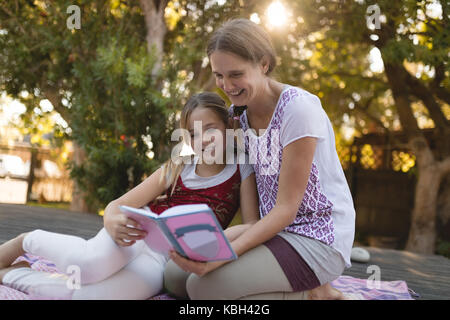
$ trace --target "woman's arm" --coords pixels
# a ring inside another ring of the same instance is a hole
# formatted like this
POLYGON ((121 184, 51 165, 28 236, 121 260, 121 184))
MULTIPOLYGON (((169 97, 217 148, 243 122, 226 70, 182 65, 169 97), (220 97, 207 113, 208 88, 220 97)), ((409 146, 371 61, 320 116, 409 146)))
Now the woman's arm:
MULTIPOLYGON (((295 141, 286 146, 283 150, 282 160, 276 204, 268 214, 260 220, 253 224, 234 240, 230 243, 237 255, 240 256, 249 250, 269 240, 293 222, 295 218, 303 197, 309 177, 316 146, 316 138, 306 137, 295 141)), ((171 257, 182 269, 199 275, 203 275, 224 264, 224 262, 203 263, 193 261, 186 259, 172 251, 171 257)))
POLYGON ((237 225, 227 228, 224 232, 229 241, 233 241, 251 226, 259 220, 259 206, 255 175, 256 174, 252 173, 241 183, 240 192, 240 209, 242 217, 242 224, 237 225))
POLYGON ((283 151, 276 204, 268 214, 256 223, 239 237, 232 242, 233 247, 238 256, 272 238, 279 232, 289 225, 294 221, 304 195, 309 177, 316 146, 316 138, 306 137, 295 141, 286 146, 283 151))
POLYGON ((137 186, 118 198, 109 203, 105 209, 104 218, 104 226, 116 243, 122 246, 129 246, 135 243, 135 241, 144 238, 146 234, 145 231, 141 230, 138 223, 121 212, 119 208, 120 205, 126 205, 138 208, 146 205, 160 195, 166 190, 166 179, 160 180, 162 168, 159 169, 137 186))

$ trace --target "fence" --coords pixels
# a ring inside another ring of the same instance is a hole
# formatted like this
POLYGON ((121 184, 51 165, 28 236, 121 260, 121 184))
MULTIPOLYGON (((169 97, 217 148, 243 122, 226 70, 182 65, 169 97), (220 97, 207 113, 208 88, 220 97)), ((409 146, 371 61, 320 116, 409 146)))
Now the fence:
MULTIPOLYGON (((350 152, 349 162, 345 171, 352 194, 356 211, 356 230, 358 235, 373 246, 403 249, 406 243, 410 227, 412 209, 413 211, 416 180, 415 157, 406 147, 406 138, 402 132, 395 132, 390 135, 378 134, 371 134, 355 139, 350 152)), ((438 156, 437 139, 433 130, 428 129, 423 131, 436 156, 438 156)))
POLYGON ((27 199, 27 195, 30 200, 36 200, 40 202, 71 202, 72 198, 72 189, 73 185, 68 172, 64 169, 58 168, 60 173, 56 176, 49 175, 43 166, 44 162, 52 160, 52 155, 49 148, 41 148, 35 149, 35 159, 33 159, 33 149, 28 143, 19 143, 12 146, 8 145, 0 145, 0 154, 14 155, 20 157, 24 163, 30 162, 30 165, 34 161, 36 165, 29 173, 33 172, 33 176, 30 180, 30 176, 19 179, 15 178, 0 178, 0 202, 7 203, 26 203, 27 199), (28 188, 31 181, 32 187, 28 188))

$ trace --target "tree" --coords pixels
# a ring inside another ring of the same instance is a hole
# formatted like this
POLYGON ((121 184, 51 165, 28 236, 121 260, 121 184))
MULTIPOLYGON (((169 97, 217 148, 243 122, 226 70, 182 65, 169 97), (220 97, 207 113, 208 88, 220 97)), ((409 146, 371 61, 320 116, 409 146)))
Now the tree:
MULTIPOLYGON (((104 204, 136 184, 169 154, 170 133, 176 123, 177 113, 188 96, 199 90, 216 90, 205 51, 205 43, 212 31, 229 18, 257 15, 265 26, 267 22, 265 11, 271 0, 229 1, 196 0, 84 1, 81 5, 81 29, 69 30, 66 25, 68 1, 1 1, 0 19, 0 89, 16 97, 24 90, 40 98, 48 98, 73 131, 69 134, 84 155, 72 168, 72 173, 93 203, 104 204), (147 159, 150 136, 155 156, 152 162, 147 159)), ((284 1, 288 12, 281 18, 287 22, 282 28, 269 28, 279 56, 279 66, 275 75, 282 81, 300 86, 318 95, 336 127, 343 125, 345 116, 355 120, 355 126, 358 131, 379 130, 389 134, 399 127, 407 137, 407 146, 416 156, 418 180, 408 249, 432 254, 435 240, 436 202, 440 183, 450 171, 449 121, 442 108, 449 104, 448 25, 448 3, 444 1, 388 1, 306 0, 302 1, 284 1), (433 121, 439 145, 432 149, 424 137, 414 114, 415 106, 422 106, 433 121), (372 71, 368 56, 373 49, 379 52, 384 64, 382 72, 372 71), (440 16, 431 15, 430 6, 437 6, 443 10, 440 16), (426 71, 412 74, 412 67, 419 67, 426 71), (368 28, 367 17, 373 17, 371 24, 368 28)))
POLYGON ((30 144, 30 151, 31 155, 30 160, 30 166, 28 178, 27 201, 31 201, 32 190, 35 179, 35 170, 38 163, 38 150, 42 147, 51 147, 52 151, 50 156, 58 162, 64 162, 64 153, 60 153, 63 148, 63 135, 65 128, 65 123, 58 122, 58 115, 53 109, 51 105, 40 101, 32 95, 26 94, 20 94, 21 102, 25 102, 28 107, 34 106, 34 109, 27 112, 22 113, 19 118, 10 120, 10 125, 14 126, 30 144))
MULTIPOLYGON (((270 28, 278 52, 280 63, 276 74, 281 81, 301 86, 319 95, 337 129, 344 123, 343 113, 355 118, 355 126, 360 132, 381 131, 393 138, 392 131, 401 130, 405 133, 407 142, 404 146, 412 151, 416 157, 417 186, 407 249, 424 253, 433 253, 436 239, 436 203, 441 182, 450 172, 449 114, 444 114, 443 107, 449 104, 449 77, 448 52, 449 44, 448 3, 443 1, 404 1, 400 2, 382 1, 311 0, 302 2, 294 1, 286 2, 287 10, 285 16, 279 18, 287 21, 283 28, 270 28), (439 144, 431 148, 418 125, 417 108, 425 109, 425 117, 432 119, 439 144), (380 53, 385 68, 380 71, 372 71, 369 57, 372 51, 380 53), (426 72, 411 74, 413 67, 422 67, 426 72), (432 7, 443 10, 441 15, 431 12, 432 7)), ((262 1, 255 2, 227 1, 220 14, 214 14, 222 22, 233 15, 248 18, 253 13, 257 13, 263 25, 267 26, 266 9, 272 1, 262 1)), ((205 29, 214 30, 210 14, 203 5, 203 14, 198 14, 195 20, 202 21, 190 29, 192 44, 197 44, 205 29), (201 34, 191 31, 199 29, 201 34)), ((202 72, 193 72, 195 79, 201 79, 202 72)))
POLYGON ((33 97, 24 102, 31 113, 39 99, 48 99, 70 127, 66 136, 74 141, 74 160, 71 164, 71 175, 76 181, 72 205, 73 209, 83 211, 95 211, 137 184, 170 155, 170 134, 176 123, 176 113, 191 92, 204 86, 205 74, 211 75, 208 67, 203 65, 204 51, 204 39, 220 21, 215 18, 220 12, 224 18, 229 14, 239 12, 240 6, 234 7, 229 3, 223 6, 207 1, 171 1, 172 14, 167 14, 168 0, 117 1, 83 1, 75 11, 68 10, 72 3, 68 1, 1 1, 0 19, 0 89, 17 98, 25 91, 33 97), (79 29, 69 27, 79 12, 79 29), (168 35, 166 20, 172 21, 168 35), (149 161, 148 155, 155 157, 149 161))
POLYGON ((154 161, 146 157, 150 150, 149 138, 156 152, 160 146, 160 141, 166 141, 162 136, 166 133, 164 126, 170 110, 167 106, 167 101, 154 84, 158 81, 150 72, 158 59, 148 53, 145 41, 146 29, 140 8, 133 4, 129 5, 119 1, 85 1, 80 5, 81 29, 68 29, 69 15, 66 10, 73 3, 61 0, 52 2, 42 1, 2 1, 0 12, 0 89, 17 98, 24 90, 34 97, 25 102, 29 110, 33 110, 37 99, 48 99, 56 110, 69 125, 71 131, 67 136, 75 142, 75 160, 72 164, 72 176, 77 183, 76 191, 83 190, 83 195, 89 206, 75 209, 94 211, 139 182, 144 174, 150 171, 159 163, 158 156, 165 157, 157 151, 154 161))
MULTIPOLYGON (((320 95, 325 105, 329 106, 333 119, 343 119, 339 114, 346 113, 364 119, 376 129, 389 134, 394 128, 391 121, 387 121, 384 111, 389 108, 400 123, 401 129, 407 138, 407 146, 416 155, 417 173, 417 185, 407 250, 425 253, 433 253, 436 239, 436 205, 440 183, 450 172, 450 123, 442 108, 450 102, 448 53, 449 43, 449 4, 445 1, 329 1, 311 0, 300 3, 291 2, 292 9, 299 17, 287 38, 293 37, 291 47, 295 48, 300 40, 303 47, 296 51, 310 51, 310 56, 297 58, 294 64, 299 65, 301 83, 320 95), (439 144, 432 149, 420 129, 412 107, 418 103, 423 105, 434 123, 434 133, 438 138, 439 144), (381 74, 370 71, 368 55, 375 47, 380 51, 385 70, 381 74), (419 66, 428 71, 411 75, 411 66, 419 66), (431 6, 442 8, 441 16, 431 13, 431 6), (378 28, 374 22, 380 23, 378 28)), ((292 62, 283 70, 286 78, 293 79, 292 62)))

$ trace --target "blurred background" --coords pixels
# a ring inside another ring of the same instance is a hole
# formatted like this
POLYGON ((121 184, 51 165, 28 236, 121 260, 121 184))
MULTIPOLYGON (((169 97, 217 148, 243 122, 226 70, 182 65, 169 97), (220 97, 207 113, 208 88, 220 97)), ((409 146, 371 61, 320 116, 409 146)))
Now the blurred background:
POLYGON ((306 89, 319 97, 334 126, 337 150, 351 189, 356 209, 356 240, 359 244, 450 256, 450 160, 449 3, 445 1, 286 0, 219 0, 177 1, 159 0, 121 1, 117 0, 77 1, 0 0, 0 202, 56 207, 101 215, 106 204, 134 187, 169 157, 171 149, 170 136, 177 123, 179 112, 188 96, 200 91, 215 91, 225 97, 215 85, 205 51, 206 41, 217 27, 230 18, 243 17, 263 26, 272 36, 278 55, 278 66, 273 74, 277 80, 306 89))

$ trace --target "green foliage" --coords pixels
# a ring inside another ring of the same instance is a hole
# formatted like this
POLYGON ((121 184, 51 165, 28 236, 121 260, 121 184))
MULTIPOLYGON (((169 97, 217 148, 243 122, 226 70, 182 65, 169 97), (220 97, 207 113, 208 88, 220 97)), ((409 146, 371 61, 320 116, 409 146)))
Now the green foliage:
POLYGON ((438 241, 436 249, 436 254, 444 256, 450 259, 450 242, 441 240, 439 241, 438 241))
POLYGON ((381 0, 373 1, 358 1, 311 0, 302 2, 291 1, 287 3, 297 21, 292 21, 288 32, 282 34, 278 47, 282 65, 278 72, 282 80, 302 87, 320 96, 323 105, 334 124, 339 127, 344 123, 344 117, 349 116, 354 119, 354 128, 361 133, 367 133, 369 129, 379 131, 391 131, 400 129, 393 124, 399 120, 390 91, 390 86, 384 72, 375 72, 370 69, 369 53, 374 49, 379 49, 384 63, 392 63, 399 66, 410 63, 409 67, 422 66, 427 70, 443 69, 444 76, 438 80, 433 72, 421 72, 418 80, 426 86, 436 81, 444 90, 449 91, 448 75, 450 70, 448 51, 450 44, 450 31, 448 17, 449 7, 447 1, 418 1, 414 0, 398 1, 381 0), (368 6, 377 4, 380 9, 380 29, 371 29, 367 27, 368 6), (442 18, 430 16, 430 7, 433 3, 442 7, 442 18))
POLYGON ((73 162, 69 164, 71 175, 84 191, 91 208, 94 212, 138 184, 169 156, 170 135, 176 124, 175 114, 191 94, 199 90, 210 73, 209 66, 203 64, 205 39, 223 20, 239 12, 240 8, 230 2, 223 6, 214 4, 206 8, 207 1, 176 1, 175 13, 165 18, 172 23, 164 44, 163 68, 157 78, 152 78, 151 73, 156 57, 147 51, 146 28, 139 2, 99 1, 88 0, 77 3, 81 9, 81 29, 68 30, 66 23, 69 14, 65 11, 72 1, 57 0, 53 1, 1 1, 0 19, 0 30, 5 30, 0 35, 0 89, 19 99, 21 91, 27 91, 31 96, 26 102, 28 119, 35 117, 34 112, 37 102, 50 96, 56 97, 51 102, 70 127, 63 132, 65 137, 72 140, 83 150, 85 157, 82 163, 73 162), (149 160, 150 151, 154 152, 154 158, 149 160), (145 143, 150 137, 152 145, 145 143))
POLYGON ((153 63, 148 54, 144 42, 115 31, 113 36, 100 40, 97 44, 95 52, 96 59, 89 60, 85 63, 78 63, 75 68, 81 83, 81 90, 75 91, 72 96, 72 108, 71 127, 78 132, 71 137, 86 151, 87 160, 79 166, 71 164, 71 176, 77 179, 81 186, 87 193, 87 199, 91 205, 104 205, 121 195, 141 182, 144 176, 150 174, 163 159, 165 155, 161 152, 156 153, 156 159, 150 160, 147 155, 151 149, 144 141, 144 137, 151 136, 154 151, 159 149, 161 141, 167 139, 165 128, 169 111, 167 107, 168 101, 157 88, 156 80, 150 76, 153 63))
POLYGON ((139 7, 105 1, 84 1, 79 5, 81 9, 81 29, 69 30, 66 25, 67 14, 66 9, 72 2, 59 0, 55 1, 16 2, 2 1, 0 13, 0 29, 4 30, 0 36, 0 89, 19 99, 22 91, 29 92, 29 99, 21 99, 28 108, 26 119, 36 118, 35 109, 40 100, 52 95, 58 96, 51 103, 70 126, 65 132, 65 137, 72 140, 85 151, 86 157, 81 164, 70 163, 71 175, 84 190, 93 211, 97 210, 139 183, 145 175, 150 174, 167 155, 161 147, 161 143, 167 139, 166 121, 169 114, 168 101, 158 88, 157 79, 152 79, 150 74, 154 59, 147 53, 145 38, 145 25, 139 7), (153 161, 147 157, 151 148, 155 154, 153 161), (144 143, 150 135, 153 146, 144 143))
MULTIPOLYGON (((176 125, 176 114, 190 95, 201 90, 214 90, 209 64, 206 58, 205 45, 213 30, 225 21, 233 17, 249 18, 252 13, 258 13, 264 26, 267 22, 265 11, 271 0, 246 1, 228 0, 223 5, 207 0, 170 0, 166 12, 167 31, 164 42, 163 68, 157 78, 152 78, 151 71, 157 58, 147 50, 145 21, 138 1, 86 0, 77 2, 81 9, 81 30, 69 30, 66 25, 67 17, 66 8, 74 3, 68 0, 42 1, 14 1, 0 0, 0 89, 19 99, 21 91, 27 91, 31 96, 25 102, 31 120, 38 100, 53 96, 52 104, 69 125, 69 130, 60 130, 65 136, 78 144, 86 153, 86 160, 78 165, 71 163, 72 175, 84 189, 93 207, 100 207, 132 188, 169 156, 170 133, 176 125), (145 142, 150 135, 155 159, 147 158, 150 148, 145 142)), ((270 30, 280 63, 274 75, 281 81, 302 87, 319 96, 335 127, 340 128, 350 117, 357 132, 366 133, 372 125, 378 130, 393 130, 398 117, 390 93, 390 87, 383 72, 370 71, 369 52, 378 47, 385 63, 425 65, 431 70, 442 70, 444 75, 436 84, 448 92, 450 83, 448 57, 449 37, 447 1, 439 1, 443 11, 442 19, 430 17, 426 13, 431 1, 397 1, 387 0, 365 1, 305 0, 283 2, 290 14, 284 27, 270 30), (376 3, 384 17, 380 30, 369 30, 366 23, 366 9, 376 3)), ((431 73, 422 72, 418 80, 428 86, 436 80, 431 73)))

